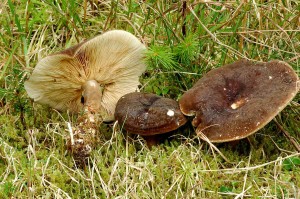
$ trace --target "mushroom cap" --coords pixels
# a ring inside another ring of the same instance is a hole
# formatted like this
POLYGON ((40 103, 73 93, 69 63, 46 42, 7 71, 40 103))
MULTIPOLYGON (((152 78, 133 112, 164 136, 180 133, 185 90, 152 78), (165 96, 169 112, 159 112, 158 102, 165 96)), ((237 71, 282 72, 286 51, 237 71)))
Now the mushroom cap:
POLYGON ((46 57, 39 61, 28 81, 25 84, 25 88, 29 96, 36 102, 43 104, 47 104, 58 110, 68 110, 71 112, 80 112, 83 108, 83 104, 81 100, 84 84, 90 80, 95 80, 101 87, 102 98, 99 99, 101 108, 100 114, 104 121, 109 121, 114 119, 114 112, 116 104, 119 98, 127 93, 137 91, 139 83, 139 76, 145 71, 146 66, 143 60, 145 47, 135 36, 128 32, 120 30, 113 30, 98 36, 55 54, 46 57))
POLYGON ((161 97, 154 94, 134 92, 127 94, 120 98, 117 104, 115 113, 115 117, 121 127, 134 134, 138 134, 140 135, 147 136, 166 133, 174 130, 185 124, 187 121, 186 117, 180 111, 178 103, 174 100, 167 98, 161 97))
POLYGON ((297 84, 298 80, 298 76, 288 64, 281 61, 273 61, 266 63, 253 63, 250 61, 243 60, 215 69, 209 72, 202 78, 189 90, 185 93, 179 101, 180 108, 184 115, 195 116, 192 122, 193 126, 197 127, 196 132, 197 134, 202 132, 211 142, 224 142, 236 140, 244 138, 254 133, 260 129, 270 121, 291 101, 298 91, 297 84))

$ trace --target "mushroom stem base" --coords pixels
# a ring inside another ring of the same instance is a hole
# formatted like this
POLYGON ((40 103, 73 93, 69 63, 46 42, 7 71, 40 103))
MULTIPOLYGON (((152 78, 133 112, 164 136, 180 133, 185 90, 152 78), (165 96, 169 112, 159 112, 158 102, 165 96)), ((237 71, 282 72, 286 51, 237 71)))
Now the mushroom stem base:
POLYGON ((77 120, 76 124, 72 129, 70 133, 70 137, 67 140, 67 148, 69 151, 73 156, 75 161, 78 166, 82 166, 86 164, 87 160, 95 146, 100 143, 101 138, 99 136, 98 127, 101 123, 102 121, 95 115, 89 112, 85 112, 83 115, 78 117, 77 120))
POLYGON ((152 147, 153 146, 158 145, 159 141, 159 137, 155 135, 150 135, 152 136, 142 136, 144 140, 145 140, 148 147, 150 150, 152 147))

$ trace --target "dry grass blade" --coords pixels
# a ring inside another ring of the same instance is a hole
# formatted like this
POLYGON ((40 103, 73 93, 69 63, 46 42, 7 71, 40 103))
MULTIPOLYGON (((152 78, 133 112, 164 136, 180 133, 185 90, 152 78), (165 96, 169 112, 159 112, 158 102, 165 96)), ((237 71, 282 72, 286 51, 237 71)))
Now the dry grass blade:
MULTIPOLYGON (((198 133, 197 131, 197 136, 198 136, 202 139, 208 143, 212 150, 213 150, 217 151, 224 160, 228 163, 232 164, 232 162, 222 154, 222 152, 212 143, 210 141, 202 132, 203 131, 199 131, 198 133)), ((207 128, 209 128, 208 126, 207 128)))
POLYGON ((274 120, 276 124, 284 134, 286 137, 298 152, 300 153, 300 146, 295 139, 295 138, 292 137, 289 133, 290 132, 287 132, 281 124, 275 119, 274 120))
POLYGON ((249 59, 247 57, 231 47, 225 44, 224 44, 212 33, 211 32, 202 22, 195 13, 193 9, 190 7, 188 7, 190 11, 198 21, 201 25, 213 39, 216 42, 220 45, 225 47, 233 52, 241 58, 249 59))

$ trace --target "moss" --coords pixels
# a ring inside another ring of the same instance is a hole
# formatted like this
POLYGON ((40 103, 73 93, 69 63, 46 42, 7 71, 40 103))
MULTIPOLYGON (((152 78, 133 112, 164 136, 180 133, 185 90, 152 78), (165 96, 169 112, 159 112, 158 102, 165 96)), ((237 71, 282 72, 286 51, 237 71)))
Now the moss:
MULTIPOLYGON (((225 3, 192 3, 187 1, 188 9, 182 9, 182 2, 158 1, 135 3, 131 1, 109 1, 105 3, 98 1, 59 0, 54 2, 38 1, 8 1, 3 3, 0 18, 0 144, 0 198, 114 198, 118 197, 139 198, 232 198, 241 193, 250 198, 295 198, 299 197, 300 178, 298 174, 300 170, 298 165, 289 170, 284 169, 283 163, 287 158, 300 157, 293 145, 284 135, 276 123, 272 122, 248 139, 242 140, 234 144, 230 143, 214 144, 229 161, 228 162, 214 149, 195 135, 193 127, 188 124, 169 135, 158 145, 149 150, 145 147, 143 139, 118 131, 112 131, 112 124, 102 124, 99 128, 99 137, 103 135, 103 141, 97 145, 83 168, 78 168, 65 146, 68 134, 66 122, 76 124, 77 114, 61 113, 48 107, 34 103, 29 99, 24 89, 24 82, 40 58, 65 48, 110 29, 124 29, 135 34, 153 50, 147 54, 148 71, 141 77, 142 91, 156 93, 176 100, 200 78, 210 70, 244 57, 259 61, 278 59, 286 61, 299 72, 299 58, 296 51, 299 47, 297 12, 298 4, 290 0, 279 3, 274 1, 250 3, 241 5, 237 2, 225 3), (184 25, 186 34, 181 31, 184 25)), ((275 118, 279 124, 299 143, 300 116, 299 101, 299 93, 292 103, 275 118)))

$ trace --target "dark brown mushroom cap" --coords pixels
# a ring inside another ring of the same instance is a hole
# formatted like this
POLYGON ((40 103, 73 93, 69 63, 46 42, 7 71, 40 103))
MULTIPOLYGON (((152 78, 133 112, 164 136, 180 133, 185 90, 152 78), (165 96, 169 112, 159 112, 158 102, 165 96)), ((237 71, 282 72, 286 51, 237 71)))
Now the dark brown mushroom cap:
POLYGON ((178 103, 174 100, 167 98, 160 97, 154 94, 134 92, 127 94, 120 98, 117 103, 115 113, 115 117, 121 127, 132 133, 147 136, 169 132, 176 129, 185 124, 187 120, 184 115, 180 111, 178 103))
POLYGON ((209 72, 202 78, 189 90, 185 93, 179 101, 181 111, 186 115, 195 116, 192 122, 193 126, 197 127, 196 132, 198 133, 202 132, 211 142, 225 142, 244 138, 254 133, 265 125, 270 121, 291 101, 298 91, 297 85, 298 77, 292 68, 286 63, 279 61, 273 61, 266 63, 253 63, 246 60, 242 60, 232 64, 224 66, 209 72))

